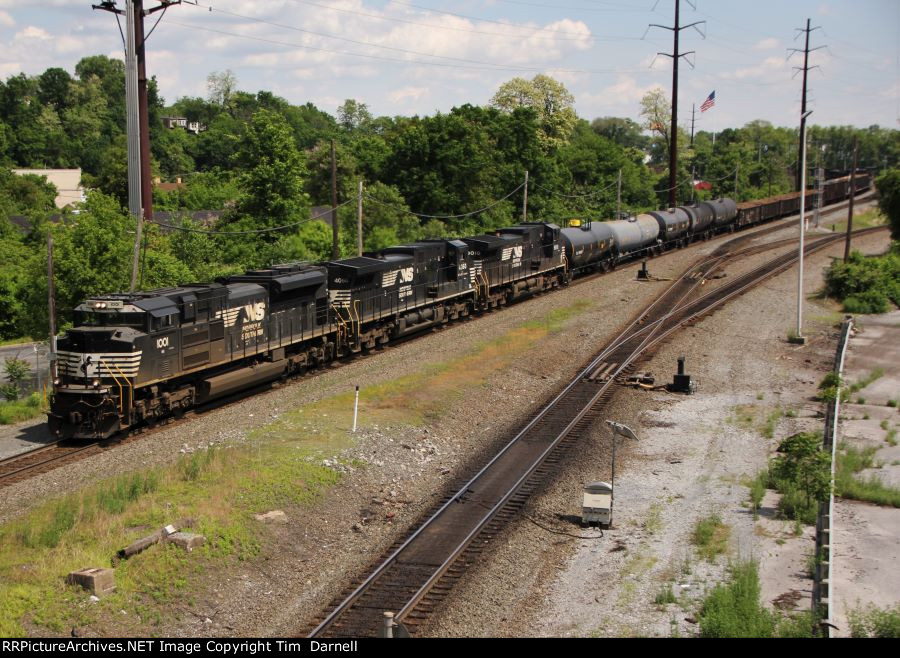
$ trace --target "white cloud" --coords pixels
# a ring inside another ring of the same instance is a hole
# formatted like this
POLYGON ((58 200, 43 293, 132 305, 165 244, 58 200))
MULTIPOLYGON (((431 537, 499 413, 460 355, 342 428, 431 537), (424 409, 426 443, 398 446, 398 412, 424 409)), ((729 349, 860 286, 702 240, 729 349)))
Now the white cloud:
POLYGON ((49 40, 52 38, 49 32, 39 27, 30 25, 15 34, 14 40, 20 41, 30 39, 45 40, 49 40))
POLYGON ((754 45, 754 49, 759 50, 770 50, 779 47, 779 40, 773 37, 769 37, 758 42, 754 45))
POLYGON ((418 100, 424 96, 429 92, 429 87, 423 87, 407 86, 402 88, 394 90, 388 94, 388 98, 394 103, 400 104, 401 103, 408 100, 418 100))
POLYGON ((15 25, 15 21, 9 13, 5 11, 0 11, 0 26, 7 27, 11 27, 15 25))

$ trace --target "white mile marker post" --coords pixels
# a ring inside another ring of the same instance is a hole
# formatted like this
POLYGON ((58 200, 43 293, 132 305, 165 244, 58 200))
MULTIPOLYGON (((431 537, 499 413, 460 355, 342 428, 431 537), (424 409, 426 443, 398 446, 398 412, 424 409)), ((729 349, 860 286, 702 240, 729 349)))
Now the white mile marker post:
POLYGON ((355 388, 355 397, 353 418, 353 422, 352 433, 355 433, 357 428, 358 409, 359 395, 359 387, 358 384, 355 388))

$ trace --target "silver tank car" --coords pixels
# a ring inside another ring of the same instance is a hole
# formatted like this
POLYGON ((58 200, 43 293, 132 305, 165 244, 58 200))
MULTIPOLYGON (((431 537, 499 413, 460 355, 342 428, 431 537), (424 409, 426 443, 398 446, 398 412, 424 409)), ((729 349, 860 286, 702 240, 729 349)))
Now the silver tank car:
POLYGON ((734 221, 737 215, 737 206, 734 200, 727 198, 722 198, 703 202, 699 206, 705 206, 713 211, 715 218, 715 225, 718 226, 726 225, 734 221))
POLYGON ((691 224, 691 216, 682 208, 667 209, 669 210, 651 211, 648 214, 657 220, 659 227, 659 238, 665 243, 678 239, 689 232, 691 224))
POLYGON ((656 244, 660 231, 659 224, 655 218, 650 215, 642 214, 632 219, 626 220, 618 220, 606 223, 612 232, 614 237, 617 253, 621 255, 626 255, 656 244))
POLYGON ((590 265, 605 258, 610 252, 613 246, 613 233, 607 222, 591 222, 579 227, 571 227, 562 229, 560 233, 565 250, 565 254, 570 268, 576 269, 590 265))

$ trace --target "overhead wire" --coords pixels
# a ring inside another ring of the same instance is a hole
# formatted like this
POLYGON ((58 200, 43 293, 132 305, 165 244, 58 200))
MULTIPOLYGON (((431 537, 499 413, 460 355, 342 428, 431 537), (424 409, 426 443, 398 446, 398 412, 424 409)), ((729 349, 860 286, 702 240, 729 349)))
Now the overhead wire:
POLYGON ((490 62, 433 54, 349 38, 338 35, 315 31, 269 20, 240 14, 208 5, 196 1, 187 4, 200 8, 209 9, 209 11, 223 14, 242 19, 302 33, 346 42, 368 47, 383 49, 401 53, 480 65, 492 67, 497 66, 490 62))
MULTIPOLYGON (((270 227, 259 229, 251 229, 232 231, 228 231, 204 229, 174 225, 150 219, 145 221, 174 230, 197 233, 215 235, 236 235, 259 234, 285 230, 325 217, 331 214, 333 209, 329 207, 328 211, 303 219, 293 223, 274 227, 270 227)), ((348 205, 357 201, 357 197, 355 196, 333 208, 335 210, 348 205)))
POLYGON ((416 212, 403 207, 383 202, 363 192, 363 196, 377 205, 394 209, 419 217, 429 219, 455 219, 467 217, 482 213, 498 205, 512 196, 525 187, 524 182, 503 197, 483 208, 465 213, 448 215, 434 215, 416 212))

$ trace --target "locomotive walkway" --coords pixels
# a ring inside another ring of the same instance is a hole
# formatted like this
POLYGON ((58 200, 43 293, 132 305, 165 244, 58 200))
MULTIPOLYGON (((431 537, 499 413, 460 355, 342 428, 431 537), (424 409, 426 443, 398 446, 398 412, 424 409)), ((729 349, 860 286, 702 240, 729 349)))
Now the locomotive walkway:
MULTIPOLYGON (((466 565, 476 559, 507 521, 512 520, 565 454, 600 419, 604 404, 611 396, 613 384, 631 372, 643 357, 681 327, 709 313, 732 298, 791 267, 798 260, 795 252, 784 254, 706 294, 698 294, 704 281, 727 259, 772 248, 772 244, 747 248, 741 247, 753 235, 740 237, 723 245, 708 259, 690 268, 620 333, 552 400, 507 443, 504 448, 454 494, 441 502, 435 512, 390 550, 389 554, 362 580, 349 587, 309 635, 315 637, 377 636, 384 623, 384 612, 389 612, 412 633, 424 622, 464 572, 466 565)), ((804 253, 810 254, 843 239, 839 234, 808 242, 804 253)))

